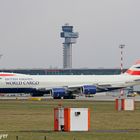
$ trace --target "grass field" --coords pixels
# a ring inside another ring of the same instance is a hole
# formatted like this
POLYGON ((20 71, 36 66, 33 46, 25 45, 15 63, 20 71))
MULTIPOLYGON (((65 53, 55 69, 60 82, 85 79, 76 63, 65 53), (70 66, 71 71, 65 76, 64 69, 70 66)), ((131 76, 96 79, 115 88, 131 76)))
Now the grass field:
POLYGON ((47 140, 104 140, 140 140, 140 102, 135 103, 136 108, 135 111, 121 111, 119 112, 115 110, 115 106, 114 102, 98 102, 92 101, 60 100, 55 100, 37 101, 7 100, 0 100, 0 134, 8 134, 8 138, 5 138, 5 140, 16 140, 16 136, 19 136, 18 140, 44 140, 45 135, 47 140), (91 128, 89 132, 53 132, 53 109, 61 103, 65 107, 86 107, 90 108, 91 112, 91 128))

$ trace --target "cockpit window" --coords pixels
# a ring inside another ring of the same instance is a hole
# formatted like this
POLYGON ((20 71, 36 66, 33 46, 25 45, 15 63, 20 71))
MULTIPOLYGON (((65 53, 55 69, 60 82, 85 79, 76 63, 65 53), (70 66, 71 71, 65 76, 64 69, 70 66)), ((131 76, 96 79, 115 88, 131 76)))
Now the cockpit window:
POLYGON ((140 69, 140 65, 139 67, 134 67, 140 69))

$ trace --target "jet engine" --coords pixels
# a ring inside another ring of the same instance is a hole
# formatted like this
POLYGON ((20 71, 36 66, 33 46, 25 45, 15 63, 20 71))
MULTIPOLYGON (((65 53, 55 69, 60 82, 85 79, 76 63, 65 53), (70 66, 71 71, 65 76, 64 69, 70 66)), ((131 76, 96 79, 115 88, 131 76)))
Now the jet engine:
POLYGON ((53 88, 51 91, 52 97, 55 99, 61 99, 61 97, 64 97, 67 93, 66 89, 64 88, 53 88))
POLYGON ((96 94, 97 89, 96 86, 92 85, 84 85, 82 88, 82 93, 85 94, 96 94))

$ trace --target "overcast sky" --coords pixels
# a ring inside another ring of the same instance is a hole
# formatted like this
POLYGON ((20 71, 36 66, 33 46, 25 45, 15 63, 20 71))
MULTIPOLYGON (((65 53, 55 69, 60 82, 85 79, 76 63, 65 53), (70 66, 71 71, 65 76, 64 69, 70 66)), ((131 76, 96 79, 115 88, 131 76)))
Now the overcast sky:
POLYGON ((67 23, 74 26, 74 31, 79 32, 79 38, 77 39, 77 43, 73 45, 73 68, 96 68, 100 67, 109 68, 120 68, 120 55, 119 44, 125 44, 126 46, 124 50, 124 66, 128 67, 133 64, 136 60, 140 58, 140 0, 0 0, 0 53, 3 55, 0 61, 0 68, 44 68, 55 67, 62 68, 63 64, 63 49, 62 45, 64 39, 60 38, 61 26, 67 23))

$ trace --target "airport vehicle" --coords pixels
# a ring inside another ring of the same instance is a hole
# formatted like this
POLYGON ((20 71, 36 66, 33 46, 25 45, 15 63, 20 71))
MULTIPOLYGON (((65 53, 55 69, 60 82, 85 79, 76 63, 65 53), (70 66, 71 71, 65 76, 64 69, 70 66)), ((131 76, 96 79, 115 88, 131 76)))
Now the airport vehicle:
POLYGON ((119 75, 29 75, 13 73, 0 73, 0 93, 31 93, 32 96, 42 96, 45 94, 50 94, 54 99, 67 98, 74 98, 78 93, 82 93, 86 95, 92 95, 97 93, 100 92, 112 91, 113 90, 120 89, 131 86, 138 85, 140 84, 140 60, 139 60, 129 69, 124 73, 119 75))

